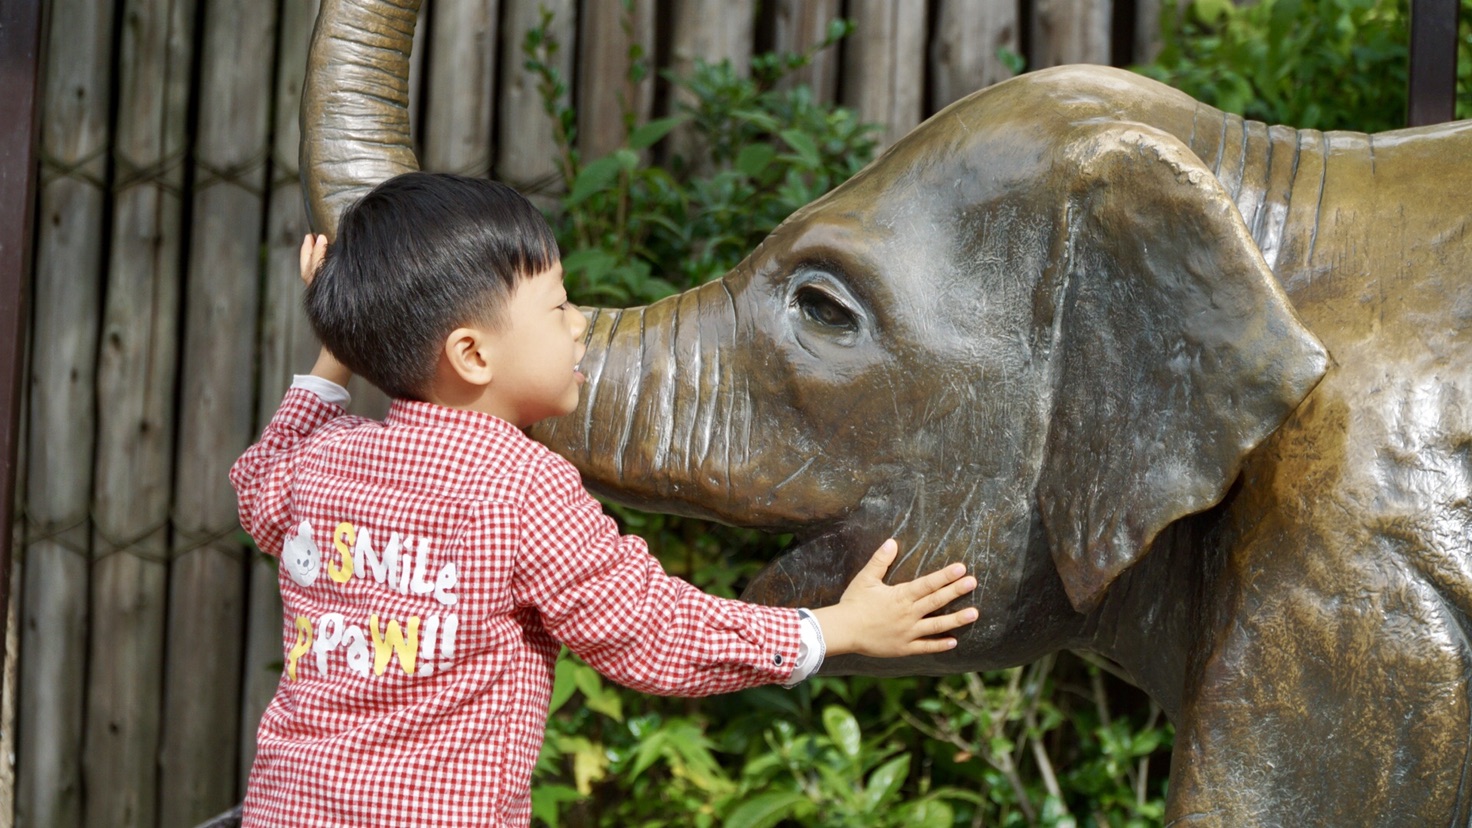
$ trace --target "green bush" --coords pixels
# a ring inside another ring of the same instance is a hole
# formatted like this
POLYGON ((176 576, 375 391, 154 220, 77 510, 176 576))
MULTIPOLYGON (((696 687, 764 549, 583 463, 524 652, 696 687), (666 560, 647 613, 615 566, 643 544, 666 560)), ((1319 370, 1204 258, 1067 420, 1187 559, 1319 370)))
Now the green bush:
MULTIPOLYGON (((550 826, 729 826, 735 828, 794 826, 1144 825, 1160 819, 1170 731, 1144 696, 1093 665, 1066 655, 1007 671, 939 679, 814 679, 791 691, 768 687, 702 700, 652 698, 614 686, 566 652, 559 662, 547 737, 534 782, 534 816, 550 826)), ((740 262, 784 217, 854 174, 874 154, 874 129, 845 109, 815 102, 807 88, 778 89, 778 81, 812 55, 760 55, 744 77, 728 64, 697 64, 689 77, 665 76, 694 100, 670 118, 629 125, 626 145, 601 158, 584 158, 575 150, 577 122, 551 58, 558 48, 543 21, 524 41, 527 69, 538 76, 546 110, 555 119, 564 196, 550 217, 562 246, 569 290, 576 302, 603 305, 641 304, 720 276, 740 262), (664 139, 676 128, 688 131, 691 157, 676 156, 664 139)), ((789 539, 609 506, 626 530, 643 535, 668 570, 715 594, 730 596, 789 539)), ((820 49, 849 34, 849 24, 838 21, 820 49)), ((635 75, 646 71, 635 51, 635 75)))
MULTIPOLYGON (((1135 68, 1142 73, 1180 89, 1205 102, 1254 120, 1318 129, 1345 129, 1373 132, 1406 126, 1409 20, 1406 0, 1266 0, 1241 7, 1228 0, 1194 0, 1179 9, 1175 3, 1162 3, 1162 51, 1152 64, 1135 68)), ((1456 118, 1472 117, 1472 0, 1462 0, 1460 20, 1456 118)))

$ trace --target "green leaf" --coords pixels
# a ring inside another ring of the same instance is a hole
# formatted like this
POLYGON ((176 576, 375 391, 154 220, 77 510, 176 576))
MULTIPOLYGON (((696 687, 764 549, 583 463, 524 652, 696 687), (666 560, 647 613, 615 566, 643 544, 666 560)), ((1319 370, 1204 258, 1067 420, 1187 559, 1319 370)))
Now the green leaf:
POLYGON ((807 801, 806 797, 800 793, 791 791, 782 791, 770 793, 760 794, 745 801, 731 812, 724 823, 722 828, 771 828, 781 820, 793 814, 798 807, 807 801))
POLYGON ((954 810, 943 801, 936 799, 928 799, 914 804, 907 813, 903 813, 903 820, 907 828, 950 828, 955 822, 954 810))
POLYGON ((564 207, 571 207, 582 202, 594 194, 606 190, 625 167, 616 153, 593 160, 579 171, 568 195, 564 202, 564 207))
POLYGON ((995 53, 996 59, 1014 75, 1021 74, 1025 71, 1027 63, 1025 58, 1017 52, 1004 46, 999 46, 995 53))
POLYGON ((1208 25, 1215 25, 1225 17, 1229 16, 1234 10, 1231 0, 1196 0, 1193 4, 1193 10, 1200 20, 1208 25))
POLYGON ((755 143, 743 147, 736 161, 736 168, 751 178, 757 178, 770 164, 775 157, 777 151, 768 143, 755 143))
POLYGON ((781 123, 771 114, 762 110, 744 109, 738 109, 731 112, 731 117, 736 120, 746 122, 768 132, 776 132, 781 123))
POLYGON ((798 155, 801 160, 810 167, 819 167, 821 163, 816 144, 811 137, 804 133, 794 129, 788 129, 780 132, 782 138, 798 155))
POLYGON ((851 761, 859 756, 861 734, 857 720, 849 710, 838 706, 828 706, 823 710, 822 717, 825 729, 832 740, 851 761))
POLYGON ((596 282, 616 266, 617 260, 613 254, 599 248, 590 248, 571 252, 561 260, 564 272, 590 282, 596 282))
POLYGON ((576 801, 582 798, 578 791, 568 786, 553 784, 549 785, 539 785, 533 788, 531 792, 532 816, 546 823, 551 828, 558 828, 560 806, 564 803, 576 801))
POLYGON ((554 683, 550 701, 548 714, 554 713, 564 705, 577 689, 574 680, 574 675, 577 665, 569 656, 565 650, 556 664, 554 683))
POLYGON ((605 685, 600 675, 593 668, 579 663, 573 674, 574 683, 585 697, 585 706, 594 711, 619 721, 623 719, 621 699, 616 690, 605 685))
POLYGON ((909 772, 910 758, 909 754, 903 754, 883 764, 870 775, 864 792, 863 803, 867 810, 876 810, 887 803, 898 791, 909 772))
POLYGON ((635 150, 644 149, 652 146, 667 135, 672 130, 689 119, 689 115, 677 115, 660 119, 653 120, 638 127, 631 132, 628 139, 629 146, 635 150))

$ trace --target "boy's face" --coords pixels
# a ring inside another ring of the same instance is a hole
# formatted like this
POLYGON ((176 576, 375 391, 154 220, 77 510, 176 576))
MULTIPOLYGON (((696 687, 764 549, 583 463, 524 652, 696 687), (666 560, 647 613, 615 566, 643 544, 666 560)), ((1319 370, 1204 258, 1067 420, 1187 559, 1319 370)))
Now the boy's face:
POLYGON ((560 263, 554 263, 551 268, 519 282, 504 310, 504 324, 493 335, 492 378, 486 394, 492 413, 522 428, 543 419, 565 415, 576 409, 580 386, 586 379, 577 368, 586 348, 582 341, 588 322, 577 308, 568 303, 562 280, 563 272, 560 263))

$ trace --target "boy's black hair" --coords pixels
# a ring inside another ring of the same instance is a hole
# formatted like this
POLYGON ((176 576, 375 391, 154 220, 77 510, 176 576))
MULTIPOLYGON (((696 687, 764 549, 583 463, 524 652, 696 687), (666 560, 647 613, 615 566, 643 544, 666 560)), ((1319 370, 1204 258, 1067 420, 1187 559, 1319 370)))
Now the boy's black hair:
POLYGON ((474 322, 496 324, 519 279, 542 273, 558 261, 558 248, 550 227, 536 207, 512 188, 487 179, 413 171, 383 182, 345 210, 322 267, 305 293, 306 314, 323 344, 345 366, 394 398, 425 399, 444 339, 455 327, 474 322))

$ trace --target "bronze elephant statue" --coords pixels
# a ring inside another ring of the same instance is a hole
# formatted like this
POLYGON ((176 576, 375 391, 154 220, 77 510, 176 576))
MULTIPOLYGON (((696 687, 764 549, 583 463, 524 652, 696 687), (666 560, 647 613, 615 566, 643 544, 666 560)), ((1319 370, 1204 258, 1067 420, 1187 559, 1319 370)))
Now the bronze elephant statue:
MULTIPOLYGON (((594 311, 580 410, 534 433, 575 462, 595 491, 640 507, 795 533, 801 542, 757 577, 747 596, 767 603, 827 604, 881 539, 893 533, 906 551, 893 576, 905 579, 944 560, 967 560, 981 583, 971 598, 982 614, 948 654, 891 662, 833 659, 832 672, 935 675, 1016 665, 1065 647, 1111 658, 1165 708, 1177 729, 1167 808, 1169 825, 1466 825, 1472 817, 1472 440, 1472 121, 1383 133, 1321 132, 1244 121, 1138 75, 1095 66, 1033 72, 983 90, 939 112, 845 184, 794 214, 725 278, 641 309, 594 311)), ((414 3, 325 1, 304 106, 304 164, 318 227, 330 227, 340 205, 380 179, 411 168, 404 81, 414 3)))

